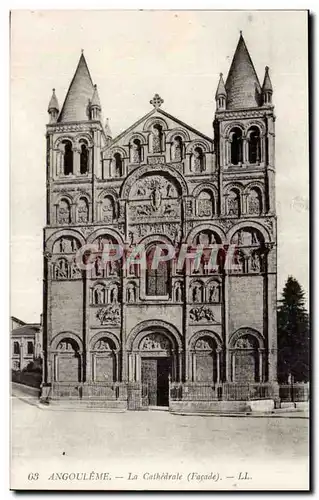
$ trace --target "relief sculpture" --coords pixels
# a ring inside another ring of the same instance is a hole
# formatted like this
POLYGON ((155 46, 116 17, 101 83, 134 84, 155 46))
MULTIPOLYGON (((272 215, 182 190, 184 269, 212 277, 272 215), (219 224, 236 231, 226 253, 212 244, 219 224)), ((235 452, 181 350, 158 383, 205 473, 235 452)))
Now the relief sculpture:
POLYGON ((214 314, 212 310, 206 306, 201 306, 199 307, 193 307, 190 311, 189 315, 191 320, 195 322, 206 321, 215 321, 214 314))

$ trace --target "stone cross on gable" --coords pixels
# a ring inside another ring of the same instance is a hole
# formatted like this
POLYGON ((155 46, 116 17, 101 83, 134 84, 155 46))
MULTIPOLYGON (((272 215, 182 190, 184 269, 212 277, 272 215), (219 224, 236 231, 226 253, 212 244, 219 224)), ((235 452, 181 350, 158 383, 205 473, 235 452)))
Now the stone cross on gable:
POLYGON ((160 94, 155 94, 153 98, 150 102, 154 107, 156 109, 157 109, 161 106, 164 101, 159 95, 160 94))

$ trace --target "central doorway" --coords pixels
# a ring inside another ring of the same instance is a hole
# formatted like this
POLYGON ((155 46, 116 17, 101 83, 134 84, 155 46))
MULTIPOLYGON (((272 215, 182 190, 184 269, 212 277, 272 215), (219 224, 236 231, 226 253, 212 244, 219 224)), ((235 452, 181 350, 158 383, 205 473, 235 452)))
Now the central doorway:
POLYGON ((142 356, 141 365, 141 380, 145 393, 146 403, 150 406, 169 406, 169 377, 171 374, 171 357, 151 357, 143 358, 142 356))

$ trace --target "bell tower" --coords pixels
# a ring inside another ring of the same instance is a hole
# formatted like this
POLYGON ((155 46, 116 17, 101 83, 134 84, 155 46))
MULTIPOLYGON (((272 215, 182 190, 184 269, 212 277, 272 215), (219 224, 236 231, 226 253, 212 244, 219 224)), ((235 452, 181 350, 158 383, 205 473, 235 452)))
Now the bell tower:
MULTIPOLYGON (((58 101, 54 90, 48 106, 49 122, 46 128, 47 154, 47 218, 44 233, 44 330, 43 336, 44 352, 44 382, 49 384, 59 369, 65 372, 66 381, 68 377, 68 361, 59 367, 55 364, 54 349, 52 352, 52 340, 57 331, 63 330, 68 332, 65 339, 58 344, 58 349, 69 348, 72 352, 73 346, 78 345, 71 363, 77 363, 77 356, 82 357, 82 366, 86 355, 85 345, 86 335, 85 303, 86 299, 85 282, 80 270, 75 265, 76 252, 84 242, 83 234, 88 226, 93 226, 96 219, 95 200, 96 183, 101 175, 101 149, 105 146, 107 139, 102 122, 102 111, 97 86, 93 84, 83 50, 60 112, 58 101), (77 340, 74 336, 74 331, 81 332, 82 337, 77 340)), ((83 369, 79 379, 85 380, 85 374, 83 369)))
MULTIPOLYGON (((240 260, 240 271, 235 277, 230 270, 226 270, 225 283, 225 329, 226 345, 232 345, 231 336, 233 331, 248 324, 256 326, 256 330, 262 331, 259 367, 266 361, 258 379, 276 383, 277 375, 276 276, 277 271, 276 252, 275 173, 275 118, 272 100, 273 90, 269 74, 269 67, 266 66, 263 85, 261 86, 241 31, 240 36, 225 84, 221 73, 215 97, 216 107, 214 122, 216 161, 219 173, 220 207, 220 217, 226 220, 227 227, 239 228, 230 241, 236 244, 240 260), (257 240, 260 247, 258 251, 260 260, 257 268, 253 261, 256 257, 257 240), (240 306, 245 312, 246 318, 238 313, 240 306), (262 308, 262 314, 257 310, 262 308)), ((238 367, 233 360, 233 355, 231 351, 227 355, 229 362, 227 374, 228 380, 232 378, 238 367)))

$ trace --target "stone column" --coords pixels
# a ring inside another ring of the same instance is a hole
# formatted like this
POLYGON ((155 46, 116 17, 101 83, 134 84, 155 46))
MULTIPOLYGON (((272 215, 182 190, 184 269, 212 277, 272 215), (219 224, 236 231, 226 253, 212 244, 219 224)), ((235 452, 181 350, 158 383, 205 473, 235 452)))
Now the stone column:
POLYGON ((186 362, 187 370, 185 374, 185 381, 192 380, 192 368, 191 353, 187 352, 186 355, 186 362))
POLYGON ((137 353, 135 353, 135 381, 139 382, 140 380, 140 355, 137 353))
POLYGON ((76 217, 77 213, 76 215, 77 204, 75 203, 71 203, 70 206, 71 217, 71 221, 72 223, 76 222, 76 217))
POLYGON ((58 356, 55 352, 55 354, 53 354, 51 359, 53 359, 53 363, 52 363, 54 367, 54 371, 52 379, 52 383, 54 380, 55 382, 58 381, 58 356))
POLYGON ((243 215, 249 214, 248 213, 248 205, 247 201, 248 197, 248 194, 242 194, 242 211, 243 215))
POLYGON ((225 362, 224 365, 225 374, 224 372, 225 382, 229 381, 229 353, 228 349, 229 335, 229 281, 230 277, 229 276, 227 268, 225 271, 224 284, 224 341, 224 358, 225 362))
POLYGON ((45 315, 44 313, 43 334, 43 342, 42 349, 44 353, 43 366, 44 378, 43 382, 47 383, 51 383, 53 380, 52 371, 51 369, 51 373, 47 372, 47 368, 46 366, 51 358, 51 347, 50 347, 52 339, 52 281, 54 269, 51 261, 52 255, 48 252, 44 252, 44 268, 45 270, 44 285, 46 289, 46 293, 44 299, 44 307, 45 315))
POLYGON ((268 274, 267 278, 268 282, 268 287, 267 294, 268 300, 267 309, 268 331, 268 376, 270 382, 277 382, 277 321, 276 298, 276 274, 268 274))
POLYGON ((94 382, 96 378, 96 355, 91 355, 90 353, 90 381, 94 382), (92 360, 91 358, 92 356, 92 360))
POLYGON ((130 353, 128 355, 128 380, 131 382, 135 381, 134 380, 134 372, 133 359, 133 355, 134 354, 130 353))
POLYGON ((126 341, 127 343, 126 333, 127 329, 126 325, 127 307, 125 303, 126 297, 126 290, 125 281, 126 280, 122 279, 122 303, 121 312, 122 316, 121 325, 121 334, 120 332, 122 354, 121 359, 121 381, 128 381, 128 354, 126 348, 127 348, 126 341))
MULTIPOLYGON (((189 349, 189 311, 191 306, 188 304, 189 300, 189 292, 190 294, 189 286, 190 284, 189 269, 187 266, 187 270, 183 285, 184 287, 183 319, 183 323, 185 335, 183 340, 184 346, 184 350, 185 368, 184 366, 185 374, 185 379, 186 383, 189 379, 192 379, 192 369, 189 364, 191 363, 191 355, 189 349)), ((189 259, 186 259, 186 265, 189 266, 189 259)))
POLYGON ((260 138, 260 163, 265 163, 265 135, 262 135, 260 138))
POLYGON ((259 382, 262 383, 263 381, 263 358, 264 358, 263 354, 263 350, 261 349, 258 350, 259 354, 259 382))
POLYGON ((243 139, 243 153, 242 164, 248 164, 249 162, 249 145, 248 140, 245 136, 243 139))
POLYGON ((236 358, 235 351, 232 351, 231 354, 231 381, 234 382, 235 382, 236 375, 235 374, 235 370, 236 358))
POLYGON ((182 353, 183 355, 182 351, 179 351, 178 354, 178 382, 181 382, 182 378, 182 353))
POLYGON ((196 355, 195 351, 192 355, 192 364, 193 372, 192 381, 195 382, 196 382, 196 355))
POLYGON ((73 174, 77 176, 80 175, 80 150, 77 148, 73 148, 73 174))
POLYGON ((225 165, 223 166, 228 166, 230 162, 230 143, 229 139, 226 139, 224 143, 225 153, 225 165))
POLYGON ((217 352, 217 383, 221 382, 220 381, 220 361, 221 349, 218 349, 217 352))

